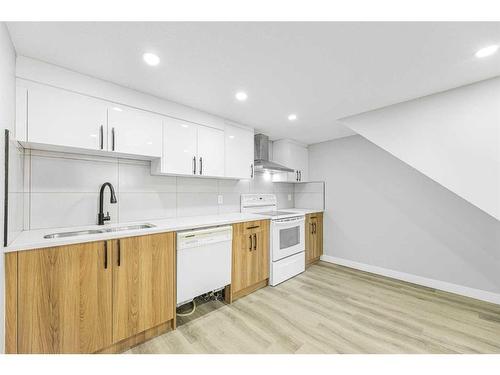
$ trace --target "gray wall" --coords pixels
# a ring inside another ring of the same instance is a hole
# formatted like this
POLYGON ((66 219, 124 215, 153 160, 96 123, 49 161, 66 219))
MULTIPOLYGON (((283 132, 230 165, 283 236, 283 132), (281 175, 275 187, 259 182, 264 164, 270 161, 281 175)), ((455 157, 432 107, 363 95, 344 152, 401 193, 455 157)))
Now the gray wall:
POLYGON ((326 203, 324 241, 325 254, 352 261, 500 294, 500 222, 388 153, 360 136, 352 136, 309 146, 309 171, 311 179, 324 179, 326 183, 325 194, 326 203))

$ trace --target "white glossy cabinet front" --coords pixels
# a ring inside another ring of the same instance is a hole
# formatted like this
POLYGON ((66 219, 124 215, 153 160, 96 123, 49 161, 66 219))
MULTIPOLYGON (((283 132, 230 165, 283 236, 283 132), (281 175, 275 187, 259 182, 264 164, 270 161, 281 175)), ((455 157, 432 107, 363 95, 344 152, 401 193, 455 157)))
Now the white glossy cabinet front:
POLYGON ((277 173, 273 175, 273 182, 308 182, 308 150, 306 147, 289 140, 278 140, 273 143, 273 160, 278 163, 290 168, 294 170, 294 172, 277 173))
POLYGON ((163 156, 161 162, 161 173, 187 175, 193 175, 197 173, 197 139, 198 125, 185 121, 169 118, 164 118, 163 123, 163 156))
POLYGON ((144 111, 122 106, 113 106, 108 108, 108 150, 124 154, 154 157, 161 157, 162 151, 162 118, 157 115, 144 111))
POLYGON ((226 125, 225 130, 225 173, 226 177, 242 179, 253 178, 254 170, 253 171, 254 153, 254 133, 253 131, 236 126, 226 125))
POLYGON ((165 174, 188 175, 219 177, 224 177, 224 131, 204 126, 181 120, 165 117, 163 120, 163 156, 161 161, 155 161, 152 169, 154 174, 158 172, 157 164, 161 164, 160 173, 165 174))
POLYGON ((39 87, 28 90, 27 142, 94 150, 106 149, 106 118, 107 106, 105 102, 87 96, 49 87, 39 87))
POLYGON ((224 177, 224 131, 204 126, 198 126, 198 175, 217 177, 224 177))

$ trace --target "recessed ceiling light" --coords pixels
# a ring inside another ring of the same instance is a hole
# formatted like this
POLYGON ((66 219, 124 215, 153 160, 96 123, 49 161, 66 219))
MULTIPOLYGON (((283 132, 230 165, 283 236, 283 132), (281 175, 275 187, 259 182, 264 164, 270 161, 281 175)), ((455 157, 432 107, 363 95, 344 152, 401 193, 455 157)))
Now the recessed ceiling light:
POLYGON ((160 62, 160 58, 156 55, 152 53, 144 53, 143 55, 143 59, 147 64, 151 66, 155 66, 159 64, 160 62))
POLYGON ((486 57, 492 55, 498 51, 499 47, 498 45, 491 45, 478 50, 475 54, 475 55, 477 58, 481 58, 486 57))
POLYGON ((237 92, 235 96, 238 101, 245 101, 248 97, 248 96, 245 92, 239 91, 241 92, 237 92))
POLYGON ((297 119, 297 115, 295 114, 292 114, 288 115, 288 120, 293 121, 295 121, 297 119))

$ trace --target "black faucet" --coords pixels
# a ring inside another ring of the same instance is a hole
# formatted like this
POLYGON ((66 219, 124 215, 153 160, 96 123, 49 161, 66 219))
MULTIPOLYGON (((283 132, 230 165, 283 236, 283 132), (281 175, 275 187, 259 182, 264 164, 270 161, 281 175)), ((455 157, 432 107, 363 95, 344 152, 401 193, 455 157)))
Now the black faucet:
POLYGON ((99 203, 98 224, 99 225, 104 225, 104 221, 108 221, 111 219, 108 211, 106 216, 104 216, 103 209, 103 199, 104 191, 106 186, 109 186, 111 194, 110 203, 115 204, 113 203, 117 203, 117 201, 114 189, 111 183, 107 182, 101 186, 100 190, 99 203))

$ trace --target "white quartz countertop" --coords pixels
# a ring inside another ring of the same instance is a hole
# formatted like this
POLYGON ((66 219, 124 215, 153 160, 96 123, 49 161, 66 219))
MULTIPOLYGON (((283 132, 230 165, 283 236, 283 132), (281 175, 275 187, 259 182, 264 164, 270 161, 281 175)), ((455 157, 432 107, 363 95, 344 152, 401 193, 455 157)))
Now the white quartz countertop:
MULTIPOLYGON (((178 217, 169 219, 153 220, 147 220, 139 222, 112 224, 107 224, 103 226, 96 225, 76 227, 50 228, 46 229, 30 230, 24 231, 19 234, 10 245, 4 248, 4 253, 17 251, 51 247, 80 243, 99 241, 120 238, 166 232, 177 231, 230 224, 249 221, 269 219, 269 216, 247 213, 230 213, 226 214, 184 217, 178 217), (68 232, 118 227, 145 223, 151 224, 155 226, 151 228, 100 233, 57 238, 45 239, 44 236, 49 234, 63 232, 68 232)), ((306 213, 320 212, 323 210, 311 209, 303 209, 289 208, 282 211, 306 213)))

